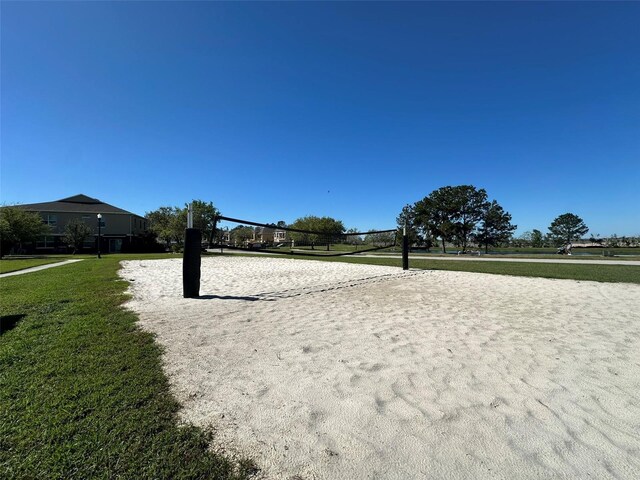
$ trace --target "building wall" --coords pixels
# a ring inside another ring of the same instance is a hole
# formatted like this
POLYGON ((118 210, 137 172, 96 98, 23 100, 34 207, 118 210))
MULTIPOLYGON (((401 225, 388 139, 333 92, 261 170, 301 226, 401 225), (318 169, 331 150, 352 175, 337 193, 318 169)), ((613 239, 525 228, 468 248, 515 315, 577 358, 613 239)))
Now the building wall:
MULTIPOLYGON (((101 228, 101 233, 108 235, 138 235, 146 231, 146 219, 134 215, 124 214, 104 213, 102 217, 103 226, 101 228)), ((60 235, 64 234, 66 225, 73 219, 81 220, 89 226, 94 234, 98 234, 97 214, 61 212, 38 212, 42 217, 44 223, 48 223, 52 229, 51 235, 60 235)))
MULTIPOLYGON (((66 250, 66 245, 62 240, 66 226, 71 220, 76 219, 85 223, 91 228, 92 236, 85 241, 84 248, 92 250, 97 249, 98 222, 97 215, 93 213, 71 212, 52 212, 39 212, 44 222, 51 227, 51 233, 42 238, 33 246, 35 250, 52 252, 66 250)), ((102 213, 102 225, 100 229, 101 241, 100 250, 104 252, 119 252, 122 248, 127 246, 138 236, 144 233, 147 229, 147 220, 136 215, 113 213, 102 213)))

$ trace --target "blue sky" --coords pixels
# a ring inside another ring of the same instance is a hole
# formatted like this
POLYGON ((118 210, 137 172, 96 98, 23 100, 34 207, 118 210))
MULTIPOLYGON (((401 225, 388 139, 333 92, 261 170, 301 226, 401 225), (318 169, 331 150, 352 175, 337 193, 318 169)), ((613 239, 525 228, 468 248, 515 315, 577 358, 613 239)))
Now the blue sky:
POLYGON ((264 222, 288 221, 307 214, 333 216, 358 229, 393 228, 401 206, 419 200, 440 186, 470 184, 483 188, 512 215, 520 233, 535 228, 545 231, 555 217, 569 211, 582 217, 594 234, 640 235, 640 28, 640 3, 503 3, 409 3, 17 2, 1 2, 1 137, 0 200, 5 203, 35 203, 83 193, 140 214, 165 205, 181 205, 193 198, 211 201, 226 215, 264 222))

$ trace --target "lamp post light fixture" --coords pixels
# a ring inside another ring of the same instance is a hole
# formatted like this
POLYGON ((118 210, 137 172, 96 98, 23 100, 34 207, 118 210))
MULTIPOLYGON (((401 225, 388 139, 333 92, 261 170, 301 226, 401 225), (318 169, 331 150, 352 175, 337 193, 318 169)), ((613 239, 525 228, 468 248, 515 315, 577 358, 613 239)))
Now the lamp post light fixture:
POLYGON ((99 212, 97 215, 98 227, 98 237, 97 252, 97 256, 99 260, 101 257, 100 247, 101 245, 101 230, 102 216, 99 212))

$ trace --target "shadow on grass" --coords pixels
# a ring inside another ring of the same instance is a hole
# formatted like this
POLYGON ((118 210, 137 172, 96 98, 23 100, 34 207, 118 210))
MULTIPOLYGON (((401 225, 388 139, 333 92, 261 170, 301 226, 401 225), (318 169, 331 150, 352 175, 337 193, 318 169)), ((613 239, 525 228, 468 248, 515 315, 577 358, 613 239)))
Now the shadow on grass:
POLYGON ((0 335, 1 335, 14 328, 20 320, 21 320, 27 315, 21 314, 17 314, 19 315, 14 315, 0 316, 0 335))

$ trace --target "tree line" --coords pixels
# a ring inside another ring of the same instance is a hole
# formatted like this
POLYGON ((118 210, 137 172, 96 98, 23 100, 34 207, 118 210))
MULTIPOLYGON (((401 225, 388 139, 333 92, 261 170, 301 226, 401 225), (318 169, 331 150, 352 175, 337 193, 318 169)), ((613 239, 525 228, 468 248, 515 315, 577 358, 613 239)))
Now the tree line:
MULTIPOLYGON (((545 247, 567 244, 582 238, 589 230, 584 221, 574 213, 565 213, 555 218, 549 226, 546 234, 536 228, 513 239, 513 233, 518 227, 512 223, 512 216, 495 200, 489 198, 486 190, 472 185, 458 185, 438 188, 422 199, 403 207, 397 218, 398 237, 406 227, 411 245, 428 249, 440 244, 444 253, 448 244, 452 244, 466 253, 472 244, 488 252, 490 247, 502 246, 545 247)), ((17 206, 5 206, 0 209, 0 237, 2 253, 9 252, 27 242, 33 242, 51 232, 38 213, 25 211, 17 206)), ((168 249, 180 250, 183 244, 184 232, 187 225, 187 204, 181 207, 164 206, 145 214, 149 224, 150 243, 158 242, 168 249)), ((331 237, 357 232, 353 229, 346 229, 343 221, 332 218, 308 215, 299 218, 289 225, 282 220, 273 227, 286 227, 318 233, 290 232, 290 238, 297 242, 311 245, 320 241, 320 236, 331 237)), ((221 214, 211 201, 192 200, 194 227, 203 231, 203 237, 210 247, 219 240, 220 231, 216 229, 216 219, 221 214)), ((64 227, 64 240, 74 251, 82 249, 85 241, 93 235, 92 227, 75 218, 64 227)), ((589 240, 594 244, 611 247, 624 246, 637 246, 640 242, 640 237, 618 237, 614 234, 607 239, 592 235, 589 240)), ((363 236, 355 235, 345 237, 347 243, 388 244, 393 241, 387 233, 372 233, 363 236)), ((239 225, 229 232, 233 242, 240 243, 250 240, 255 232, 252 227, 239 225)))
MULTIPOLYGON (((184 240, 184 231, 187 227, 188 203, 181 207, 164 206, 156 210, 146 213, 145 217, 149 223, 149 229, 156 237, 159 242, 165 245, 166 249, 171 249, 178 250, 182 249, 184 240)), ((213 245, 215 232, 216 219, 220 214, 219 210, 214 206, 212 202, 206 202, 202 200, 194 200, 191 202, 193 214, 193 227, 201 230, 205 239, 210 247, 213 245)))
MULTIPOLYGON (((471 245, 483 248, 487 253, 490 247, 509 245, 513 240, 513 233, 518 227, 512 223, 512 216, 494 199, 489 199, 486 190, 472 185, 443 186, 415 203, 404 207, 397 217, 398 237, 406 226, 411 245, 428 249, 440 244, 444 253, 448 244, 452 244, 466 253, 471 245)), ((308 215, 299 218, 290 224, 280 221, 273 225, 274 228, 288 228, 319 233, 289 232, 289 238, 297 243, 310 245, 346 234, 356 234, 356 229, 346 229, 343 221, 332 218, 308 215)), ((181 248, 186 222, 186 206, 182 208, 174 207, 164 207, 146 214, 152 232, 168 247, 181 248)), ((556 217, 548 228, 549 233, 542 237, 549 246, 570 243, 588 232, 588 228, 580 217, 570 212, 556 217)), ((209 244, 221 238, 213 238, 216 217, 221 213, 210 203, 194 199, 194 227, 202 229, 209 244)), ((362 236, 354 235, 343 241, 350 243, 387 244, 394 242, 388 233, 372 233, 362 236)), ((228 232, 231 243, 240 244, 253 238, 255 228, 239 224, 228 232)), ((533 230, 532 237, 534 244, 542 234, 539 230, 533 230)))

